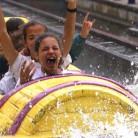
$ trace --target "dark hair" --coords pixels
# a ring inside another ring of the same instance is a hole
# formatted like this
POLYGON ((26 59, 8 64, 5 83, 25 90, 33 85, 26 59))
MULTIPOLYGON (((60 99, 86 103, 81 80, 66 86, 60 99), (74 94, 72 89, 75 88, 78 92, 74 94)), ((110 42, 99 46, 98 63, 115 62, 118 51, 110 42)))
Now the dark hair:
POLYGON ((15 17, 11 18, 6 22, 7 31, 9 35, 16 50, 19 52, 24 48, 23 37, 22 29, 24 24, 26 23, 21 19, 19 18, 13 18, 15 17))
POLYGON ((4 75, 8 70, 9 67, 8 62, 5 58, 4 56, 0 55, 0 77, 4 76, 4 75))
POLYGON ((51 33, 44 33, 40 35, 39 35, 35 42, 34 48, 36 53, 37 52, 39 51, 40 44, 43 39, 50 37, 54 38, 58 43, 58 44, 60 48, 61 51, 61 44, 58 37, 55 35, 51 33))
POLYGON ((8 34, 13 33, 18 30, 20 29, 21 25, 25 24, 24 23, 24 21, 23 20, 19 18, 13 18, 15 17, 11 18, 6 22, 6 25, 8 34))
POLYGON ((19 52, 21 52, 24 47, 25 49, 25 46, 23 42, 23 36, 21 34, 17 34, 15 35, 11 35, 10 37, 14 46, 15 49, 19 52))
POLYGON ((26 39, 27 31, 28 28, 32 26, 39 25, 41 25, 43 28, 44 26, 45 32, 48 31, 47 27, 44 25, 36 21, 30 21, 24 25, 23 29, 23 33, 24 39, 26 39))

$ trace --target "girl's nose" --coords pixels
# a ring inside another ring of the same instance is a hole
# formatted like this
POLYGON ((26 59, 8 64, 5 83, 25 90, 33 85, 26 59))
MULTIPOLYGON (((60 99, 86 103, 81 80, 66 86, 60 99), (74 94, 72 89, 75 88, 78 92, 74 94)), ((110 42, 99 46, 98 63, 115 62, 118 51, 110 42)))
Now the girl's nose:
POLYGON ((51 46, 48 51, 52 53, 54 52, 53 48, 51 46))

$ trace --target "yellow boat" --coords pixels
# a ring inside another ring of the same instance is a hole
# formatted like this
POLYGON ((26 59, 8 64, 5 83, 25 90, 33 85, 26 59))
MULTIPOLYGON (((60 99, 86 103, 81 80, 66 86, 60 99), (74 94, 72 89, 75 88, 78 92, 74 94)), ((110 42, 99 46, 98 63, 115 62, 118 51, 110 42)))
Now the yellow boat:
POLYGON ((23 17, 4 17, 4 18, 6 22, 11 18, 17 18, 22 19, 26 24, 29 20, 27 18, 23 17))
MULTIPOLYGON (((16 89, 1 97, 0 102, 0 134, 3 135, 28 136, 43 136, 47 137, 70 136, 70 128, 79 129, 84 133, 91 131, 90 128, 90 124, 84 122, 86 115, 89 123, 92 119, 97 125, 102 122, 104 124, 108 122, 110 126, 114 126, 114 122, 116 114, 124 115, 129 118, 131 115, 130 121, 132 123, 138 120, 138 101, 136 97, 127 90, 121 85, 114 81, 103 77, 96 76, 84 74, 68 74, 64 75, 61 75, 38 79, 27 83, 16 89)), ((106 129, 104 133, 109 133, 106 129)))

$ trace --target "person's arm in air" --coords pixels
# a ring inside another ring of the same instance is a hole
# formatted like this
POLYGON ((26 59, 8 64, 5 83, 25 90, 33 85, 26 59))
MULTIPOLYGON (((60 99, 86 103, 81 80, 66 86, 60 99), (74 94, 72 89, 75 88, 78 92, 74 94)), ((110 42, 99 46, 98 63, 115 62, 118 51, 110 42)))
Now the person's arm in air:
POLYGON ((7 32, 6 25, 3 14, 2 9, 0 6, 0 42, 5 56, 10 66, 12 66, 18 55, 18 53, 15 49, 11 40, 10 37, 7 32))
POLYGON ((33 75, 35 74, 36 68, 33 67, 35 66, 33 62, 30 62, 27 66, 27 61, 23 61, 25 62, 22 64, 22 67, 20 73, 20 77, 17 81, 15 88, 20 86, 27 82, 28 82, 32 80, 33 80, 33 75))
POLYGON ((87 38, 92 27, 96 20, 95 19, 92 21, 88 21, 89 12, 88 11, 83 21, 82 29, 81 30, 80 34, 76 34, 73 40, 72 46, 70 51, 70 55, 72 59, 72 63, 73 62, 76 60, 77 60, 78 57, 84 48, 86 39, 87 38))
POLYGON ((75 30, 76 14, 76 6, 77 0, 65 0, 68 2, 67 13, 66 19, 64 27, 64 31, 62 39, 63 53, 63 57, 66 57, 68 55, 71 48, 72 43, 74 35, 75 30))

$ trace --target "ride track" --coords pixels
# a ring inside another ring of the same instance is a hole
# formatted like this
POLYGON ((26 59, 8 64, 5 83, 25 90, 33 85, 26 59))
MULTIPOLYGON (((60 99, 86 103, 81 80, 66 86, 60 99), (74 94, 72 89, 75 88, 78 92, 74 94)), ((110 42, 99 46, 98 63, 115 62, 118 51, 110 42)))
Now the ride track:
MULTIPOLYGON (((98 30, 94 28, 92 28, 90 32, 90 34, 86 42, 86 45, 84 49, 75 63, 72 63, 87 73, 92 74, 90 73, 94 74, 107 77, 115 80, 123 84, 130 83, 132 83, 135 75, 137 71, 138 55, 137 53, 138 49, 138 44, 135 42, 133 42, 123 38, 121 38, 112 34, 98 30)), ((30 20, 36 20, 43 23, 43 24, 47 25, 48 29, 53 32, 61 36, 63 32, 63 28, 65 20, 64 18, 57 16, 47 12, 42 11, 14 1, 8 0, 1 0, 2 8, 5 14, 6 13, 7 13, 11 16, 22 16, 30 20)), ((78 32, 81 30, 82 24, 78 23, 76 23, 76 32, 78 32)))

